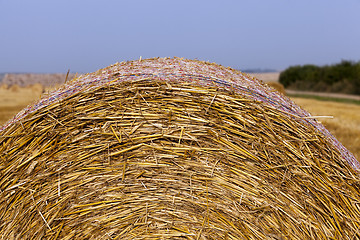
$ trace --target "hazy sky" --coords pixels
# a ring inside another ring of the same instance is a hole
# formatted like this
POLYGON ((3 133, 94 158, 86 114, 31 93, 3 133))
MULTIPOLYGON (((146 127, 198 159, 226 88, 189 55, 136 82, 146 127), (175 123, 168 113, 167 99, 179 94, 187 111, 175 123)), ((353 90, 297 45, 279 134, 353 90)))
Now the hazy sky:
POLYGON ((214 0, 126 0, 0 0, 0 72, 65 72, 69 69, 73 72, 91 72, 117 62, 141 58, 173 56, 205 60, 240 69, 257 68, 267 68, 282 70, 291 65, 305 64, 310 63, 320 65, 337 63, 343 59, 360 61, 360 0, 214 0))

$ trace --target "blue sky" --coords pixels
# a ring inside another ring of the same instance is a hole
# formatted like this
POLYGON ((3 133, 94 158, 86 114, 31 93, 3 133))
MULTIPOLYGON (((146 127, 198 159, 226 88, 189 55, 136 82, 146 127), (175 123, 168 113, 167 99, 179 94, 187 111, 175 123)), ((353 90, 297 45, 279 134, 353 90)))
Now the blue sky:
POLYGON ((257 68, 282 70, 292 65, 313 64, 321 65, 337 63, 343 59, 356 61, 360 61, 360 0, 221 0, 217 1, 189 0, 174 1, 168 0, 102 0, 0 0, 0 72, 65 72, 69 69, 73 72, 91 72, 117 62, 141 58, 173 56, 205 60, 240 69, 257 68))

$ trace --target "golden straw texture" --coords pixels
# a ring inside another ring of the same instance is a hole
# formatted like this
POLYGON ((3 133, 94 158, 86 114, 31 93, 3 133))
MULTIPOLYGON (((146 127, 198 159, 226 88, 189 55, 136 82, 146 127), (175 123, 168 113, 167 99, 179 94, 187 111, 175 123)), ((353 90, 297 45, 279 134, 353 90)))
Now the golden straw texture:
POLYGON ((190 81, 165 81, 156 77, 148 77, 129 81, 114 81, 83 89, 42 106, 6 126, 0 134, 0 238, 5 239, 355 239, 360 238, 359 228, 360 218, 359 203, 360 193, 358 172, 348 164, 340 150, 318 129, 302 119, 238 92, 216 86, 206 86, 190 81))

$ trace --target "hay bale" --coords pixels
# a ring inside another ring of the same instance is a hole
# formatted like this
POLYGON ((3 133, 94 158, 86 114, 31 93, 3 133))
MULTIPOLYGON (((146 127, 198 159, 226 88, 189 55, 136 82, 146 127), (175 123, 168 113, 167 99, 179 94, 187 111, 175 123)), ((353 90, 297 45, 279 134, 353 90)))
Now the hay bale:
POLYGON ((20 86, 18 84, 14 84, 10 86, 9 89, 11 92, 18 92, 20 90, 20 86))
POLYGON ((44 89, 43 85, 40 83, 36 83, 31 85, 30 86, 31 90, 36 94, 40 94, 43 93, 44 89))
POLYGON ((6 90, 10 87, 6 84, 1 84, 0 89, 2 89, 6 90))
POLYGON ((13 120, 5 125, 0 133, 0 236, 5 239, 13 237, 19 239, 194 239, 321 239, 359 238, 360 213, 359 209, 360 189, 358 173, 359 165, 355 158, 311 116, 288 99, 259 82, 237 71, 214 64, 180 59, 161 58, 119 63, 91 74, 80 76, 18 114, 13 120))
POLYGON ((271 87, 275 90, 284 95, 286 94, 284 86, 281 83, 277 82, 267 82, 267 85, 271 87))

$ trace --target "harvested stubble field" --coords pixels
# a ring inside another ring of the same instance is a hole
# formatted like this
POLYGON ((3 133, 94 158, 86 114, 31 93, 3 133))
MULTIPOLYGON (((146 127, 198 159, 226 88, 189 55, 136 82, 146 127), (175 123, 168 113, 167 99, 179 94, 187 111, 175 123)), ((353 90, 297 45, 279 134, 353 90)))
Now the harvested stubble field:
POLYGON ((334 118, 325 118, 319 119, 331 133, 351 151, 356 157, 358 160, 360 157, 360 105, 356 104, 346 103, 333 102, 329 101, 323 101, 305 98, 298 98, 294 97, 293 100, 299 105, 314 115, 321 116, 328 116, 334 118))
POLYGON ((179 59, 156 59, 119 63, 73 80, 63 88, 20 113, 14 121, 4 126, 0 136, 0 236, 5 239, 298 239, 360 239, 360 195, 359 164, 314 118, 291 101, 259 82, 234 70, 210 63, 179 59))
POLYGON ((34 88, 30 86, 28 87, 18 87, 14 88, 7 86, 3 85, 0 89, 0 125, 4 124, 5 122, 9 120, 14 116, 21 110, 33 102, 39 99, 42 93, 42 89, 38 88, 34 88))

